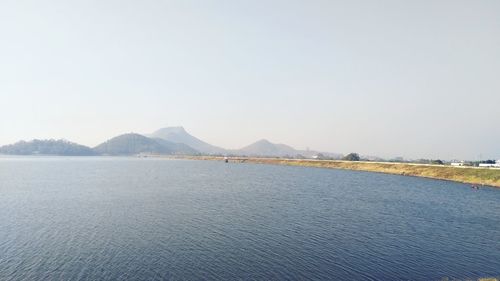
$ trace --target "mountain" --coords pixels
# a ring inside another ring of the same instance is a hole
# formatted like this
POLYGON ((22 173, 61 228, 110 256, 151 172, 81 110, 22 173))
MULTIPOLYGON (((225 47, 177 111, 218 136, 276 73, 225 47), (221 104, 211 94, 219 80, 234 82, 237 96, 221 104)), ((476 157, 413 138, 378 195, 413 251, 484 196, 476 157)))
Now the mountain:
POLYGON ((182 127, 170 127, 160 129, 153 133, 147 136, 134 133, 120 135, 109 140, 99 145, 92 149, 85 146, 63 140, 34 140, 29 142, 21 141, 17 143, 0 147, 0 154, 35 155, 39 154, 54 155, 130 155, 145 153, 143 154, 188 155, 226 155, 243 156, 266 157, 281 157, 325 159, 338 159, 343 156, 340 154, 329 153, 310 150, 297 150, 285 144, 276 144, 264 139, 237 150, 227 150, 207 143, 191 135, 182 127))
POLYGON ((175 143, 181 143, 193 148, 201 153, 206 154, 224 154, 228 152, 225 149, 211 145, 191 135, 182 127, 168 127, 157 130, 153 133, 145 136, 153 138, 157 138, 161 139, 175 143))
POLYGON ((164 146, 169 147, 175 152, 172 154, 185 155, 196 155, 200 154, 200 152, 185 144, 181 143, 177 143, 158 138, 150 138, 152 139, 164 146))
POLYGON ((94 150, 101 154, 108 155, 133 155, 142 153, 157 154, 197 154, 198 152, 192 148, 186 145, 177 143, 173 143, 165 140, 149 138, 140 134, 132 133, 124 134, 113 138, 95 147, 94 150))
POLYGON ((64 140, 38 140, 36 139, 31 141, 20 141, 14 144, 4 146, 0 147, 0 154, 23 155, 50 155, 73 156, 87 156, 96 155, 95 151, 88 147, 64 140))
POLYGON ((274 144, 267 140, 263 139, 256 142, 238 150, 234 151, 235 154, 251 156, 268 156, 272 157, 287 156, 293 157, 301 153, 288 145, 282 144, 274 144))

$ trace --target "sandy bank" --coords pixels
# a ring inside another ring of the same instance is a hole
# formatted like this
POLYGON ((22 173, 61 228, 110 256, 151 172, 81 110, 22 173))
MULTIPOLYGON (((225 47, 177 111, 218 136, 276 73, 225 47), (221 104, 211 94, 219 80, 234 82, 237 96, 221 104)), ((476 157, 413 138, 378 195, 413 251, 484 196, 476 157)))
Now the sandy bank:
MULTIPOLYGON (((358 161, 360 162, 332 160, 301 160, 293 159, 263 158, 229 157, 229 162, 270 164, 296 166, 314 167, 353 170, 375 172, 411 176, 422 177, 460 182, 477 185, 487 185, 496 187, 500 187, 500 169, 494 169, 470 167, 454 167, 442 165, 432 165, 401 163, 371 162, 358 161)), ((198 156, 196 157, 183 157, 186 158, 200 160, 218 160, 223 161, 224 157, 198 156)))

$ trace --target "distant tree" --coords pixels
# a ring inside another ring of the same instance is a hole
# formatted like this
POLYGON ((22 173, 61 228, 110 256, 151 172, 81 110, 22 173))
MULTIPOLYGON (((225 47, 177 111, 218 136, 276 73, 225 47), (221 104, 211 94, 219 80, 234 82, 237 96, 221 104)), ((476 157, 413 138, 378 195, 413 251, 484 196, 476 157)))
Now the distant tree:
POLYGON ((413 163, 424 164, 430 164, 431 162, 431 160, 425 159, 418 159, 412 162, 415 162, 413 163))
POLYGON ((480 163, 489 164, 494 164, 497 162, 494 160, 483 160, 485 161, 481 161, 480 163))
POLYGON ((360 157, 359 154, 355 153, 349 153, 349 154, 343 157, 342 160, 349 161, 360 161, 360 157))
POLYGON ((406 162, 403 157, 396 157, 394 158, 389 160, 389 162, 399 162, 401 163, 406 162))
POLYGON ((438 160, 431 160, 431 164, 438 165, 444 165, 444 162, 442 160, 436 159, 438 160))
POLYGON ((317 159, 322 159, 320 160, 326 159, 326 156, 324 154, 320 153, 316 154, 315 157, 317 159))

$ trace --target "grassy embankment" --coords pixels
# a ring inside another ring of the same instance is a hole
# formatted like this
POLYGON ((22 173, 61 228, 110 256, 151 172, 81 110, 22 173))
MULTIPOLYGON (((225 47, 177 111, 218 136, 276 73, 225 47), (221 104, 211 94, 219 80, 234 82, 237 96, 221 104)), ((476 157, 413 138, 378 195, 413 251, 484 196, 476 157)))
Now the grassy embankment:
MULTIPOLYGON (((331 160, 301 160, 289 159, 267 158, 258 158, 230 157, 229 162, 241 162, 284 165, 342 169, 375 172, 421 177, 453 181, 472 184, 482 184, 491 186, 500 187, 500 169, 495 169, 468 167, 455 167, 439 165, 428 165, 420 164, 398 163, 368 162, 358 161, 360 162, 331 160)), ((223 160, 223 157, 192 157, 192 159, 209 160, 223 160)))

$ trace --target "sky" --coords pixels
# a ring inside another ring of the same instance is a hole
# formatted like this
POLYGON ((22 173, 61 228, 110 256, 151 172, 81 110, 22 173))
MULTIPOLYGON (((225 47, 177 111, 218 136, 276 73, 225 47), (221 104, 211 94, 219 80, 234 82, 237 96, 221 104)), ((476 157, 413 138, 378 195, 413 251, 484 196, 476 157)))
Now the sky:
POLYGON ((146 1, 39 1, 5 0, 0 2, 0 145, 31 139, 62 138, 92 147, 119 134, 131 132, 148 133, 166 126, 184 126, 188 132, 212 144, 227 148, 239 148, 263 138, 297 148, 388 157, 459 159, 475 160, 500 157, 500 0, 345 1, 319 0, 214 1, 210 0, 146 1))

